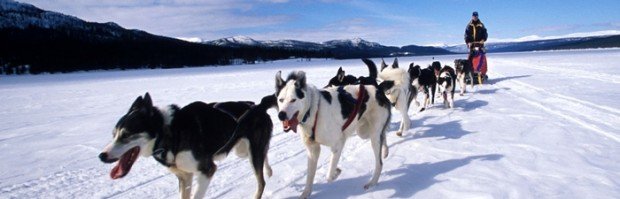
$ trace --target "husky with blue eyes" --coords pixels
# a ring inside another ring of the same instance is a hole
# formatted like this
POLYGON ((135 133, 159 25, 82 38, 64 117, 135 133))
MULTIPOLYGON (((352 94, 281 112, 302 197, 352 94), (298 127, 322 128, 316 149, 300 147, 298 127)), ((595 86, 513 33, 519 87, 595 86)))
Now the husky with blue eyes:
POLYGON ((329 147, 332 153, 327 181, 332 182, 338 177, 342 170, 337 166, 346 140, 356 133, 361 139, 370 139, 376 162, 372 179, 363 187, 367 189, 377 184, 383 166, 382 159, 388 155, 385 134, 390 121, 390 102, 377 86, 364 84, 333 87, 321 89, 307 83, 305 72, 299 71, 290 73, 285 81, 281 76, 281 72, 277 72, 275 85, 278 111, 278 117, 282 122, 284 131, 298 133, 308 152, 308 164, 306 186, 300 198, 308 198, 311 193, 320 153, 321 145, 329 147))

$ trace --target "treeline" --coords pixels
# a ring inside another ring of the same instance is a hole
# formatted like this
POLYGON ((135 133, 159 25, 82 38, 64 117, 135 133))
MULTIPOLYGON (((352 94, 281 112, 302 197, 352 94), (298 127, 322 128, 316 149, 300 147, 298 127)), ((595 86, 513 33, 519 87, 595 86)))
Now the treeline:
POLYGON ((329 52, 323 51, 301 50, 264 47, 240 47, 236 48, 215 46, 188 42, 171 38, 152 35, 143 31, 133 30, 113 32, 104 30, 87 32, 61 28, 49 29, 34 27, 24 29, 14 28, 6 28, 0 29, 0 67, 7 68, 18 68, 28 66, 29 72, 35 74, 45 72, 66 72, 86 70, 113 69, 158 68, 189 67, 211 65, 229 65, 242 60, 243 63, 254 63, 258 61, 265 61, 292 58, 321 58, 334 57, 329 52))

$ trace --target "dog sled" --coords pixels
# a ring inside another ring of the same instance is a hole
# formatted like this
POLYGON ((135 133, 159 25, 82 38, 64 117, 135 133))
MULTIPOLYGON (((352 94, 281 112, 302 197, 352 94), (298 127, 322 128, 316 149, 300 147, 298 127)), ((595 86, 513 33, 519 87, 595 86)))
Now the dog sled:
MULTIPOLYGON (((486 81, 489 78, 486 74, 487 70, 487 66, 486 53, 483 47, 475 47, 470 49, 469 60, 471 62, 474 74, 473 75, 473 79, 474 84, 481 84, 486 81)), ((466 83, 470 83, 473 81, 467 77, 466 78, 466 83)), ((481 44, 479 43, 473 43, 476 44, 481 44)))

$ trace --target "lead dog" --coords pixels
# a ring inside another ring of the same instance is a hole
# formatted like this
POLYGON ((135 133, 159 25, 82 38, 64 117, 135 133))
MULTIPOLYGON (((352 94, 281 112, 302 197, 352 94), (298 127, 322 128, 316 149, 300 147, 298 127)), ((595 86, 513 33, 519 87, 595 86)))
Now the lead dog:
POLYGON ((465 59, 456 59, 454 62, 455 65, 457 78, 460 86, 460 95, 463 96, 466 91, 466 76, 468 76, 470 80, 471 88, 472 89, 474 88, 473 69, 473 67, 470 61, 465 59))
MULTIPOLYGON (((379 76, 383 81, 378 85, 384 92, 386 96, 394 107, 402 114, 402 118, 400 127, 396 134, 401 137, 403 132, 409 130, 411 122, 408 113, 411 103, 417 96, 418 90, 412 85, 412 81, 409 74, 405 69, 399 68, 398 60, 396 57, 391 67, 388 67, 382 59, 381 73, 380 71, 379 76)), ((364 62, 368 65, 375 65, 372 61, 369 60, 364 62)), ((416 106, 420 105, 416 100, 416 106)))
POLYGON ((298 132, 308 152, 308 163, 306 185, 301 197, 306 199, 311 193, 320 151, 320 144, 331 148, 332 153, 327 182, 335 180, 342 171, 337 166, 346 140, 356 132, 359 137, 363 139, 370 138, 376 162, 373 177, 363 188, 367 189, 377 184, 382 168, 381 154, 384 158, 387 154, 387 146, 382 144, 385 139, 385 133, 390 121, 390 108, 389 101, 378 88, 372 85, 353 85, 329 88, 321 90, 312 85, 306 84, 306 77, 304 72, 300 71, 291 73, 286 80, 282 79, 281 72, 276 73, 275 95, 277 96, 279 112, 278 117, 283 123, 283 128, 286 132, 291 131, 298 132))
POLYGON ((439 92, 443 98, 445 107, 448 108, 453 108, 454 104, 454 96, 456 80, 456 75, 454 69, 449 66, 446 65, 440 70, 439 75, 437 82, 439 90, 439 92))
POLYGON ((197 175, 198 181, 197 191, 193 194, 193 198, 203 198, 210 181, 216 171, 214 156, 219 155, 225 155, 234 147, 240 157, 250 156, 258 184, 255 197, 260 199, 265 185, 263 174, 263 165, 269 177, 272 173, 267 161, 267 151, 273 125, 269 116, 256 115, 263 121, 262 125, 254 127, 252 136, 245 134, 234 136, 233 132, 237 126, 236 119, 246 112, 261 107, 275 105, 275 97, 269 105, 268 101, 252 108, 252 102, 235 102, 206 104, 202 102, 194 102, 182 108, 175 105, 170 105, 162 109, 153 106, 150 95, 146 93, 144 97, 140 96, 135 100, 126 114, 120 118, 113 131, 113 141, 105 147, 99 158, 105 163, 119 162, 112 170, 110 175, 112 179, 118 179, 127 175, 133 165, 140 155, 146 157, 152 156, 177 176, 179 183, 180 196, 185 199, 190 197, 193 176, 197 175))

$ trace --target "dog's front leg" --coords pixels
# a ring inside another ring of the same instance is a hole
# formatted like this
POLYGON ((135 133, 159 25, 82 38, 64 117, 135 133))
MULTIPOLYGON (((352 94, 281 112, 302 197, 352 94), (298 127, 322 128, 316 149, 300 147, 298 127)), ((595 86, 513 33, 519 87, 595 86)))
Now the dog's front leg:
POLYGON ((194 194, 193 198, 196 199, 200 199, 204 198, 208 186, 209 186, 211 179, 212 176, 210 177, 205 174, 201 172, 198 176, 197 185, 198 183, 196 191, 194 194))
POLYGON ((190 199, 190 195, 192 186, 192 180, 193 174, 177 170, 170 170, 177 176, 179 183, 180 198, 183 199, 190 199))
POLYGON ((343 149, 346 138, 341 138, 341 141, 335 146, 331 147, 332 154, 331 159, 330 166, 328 174, 328 178, 327 181, 330 182, 334 181, 340 175, 341 171, 337 166, 343 149))
POLYGON ((471 80, 470 83, 472 91, 474 88, 474 83, 473 74, 474 73, 470 72, 468 74, 471 80))
POLYGON ((458 78, 460 87, 460 95, 463 96, 466 91, 466 85, 467 87, 465 80, 465 74, 459 74, 458 78))
POLYGON ((320 154, 320 146, 319 144, 314 142, 310 143, 309 142, 311 141, 306 141, 306 146, 308 155, 307 164, 307 176, 306 185, 304 190, 300 198, 304 198, 304 199, 309 197, 312 191, 313 183, 315 175, 317 168, 318 159, 320 154))
POLYGON ((429 104, 429 99, 430 93, 428 88, 426 87, 424 87, 424 96, 423 105, 423 109, 427 108, 429 104))
POLYGON ((269 165, 268 156, 269 155, 265 154, 264 167, 264 173, 269 177, 271 177, 273 172, 271 166, 269 165))

